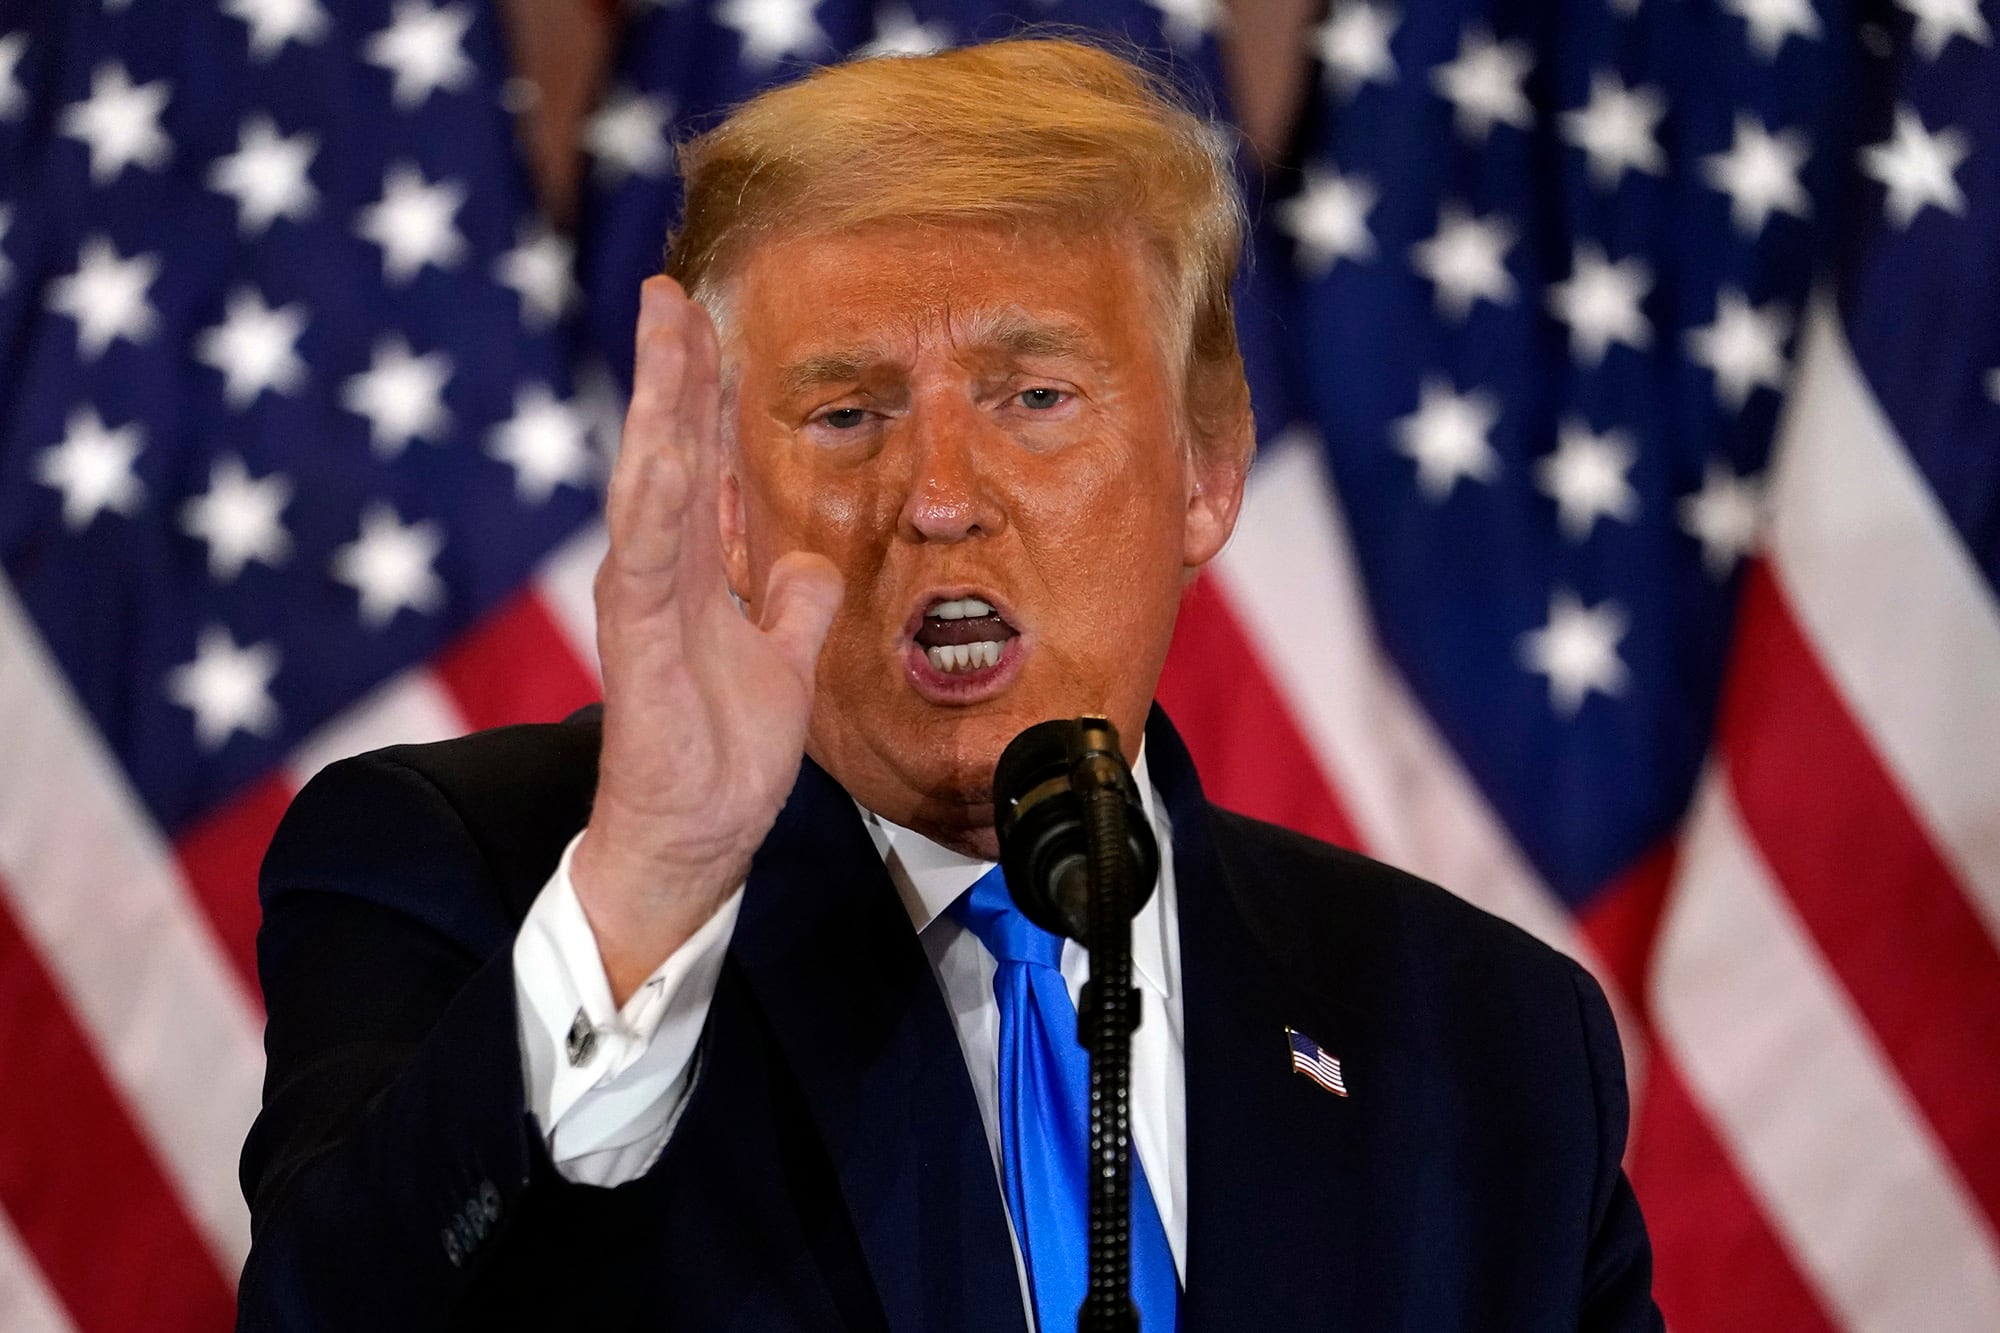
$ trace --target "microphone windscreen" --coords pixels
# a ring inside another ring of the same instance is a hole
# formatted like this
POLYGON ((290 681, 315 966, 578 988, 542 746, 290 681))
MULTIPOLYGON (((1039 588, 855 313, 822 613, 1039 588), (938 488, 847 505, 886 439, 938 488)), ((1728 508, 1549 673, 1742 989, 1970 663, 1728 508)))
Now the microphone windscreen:
POLYGON ((1007 745, 996 765, 993 795, 996 829, 1004 849, 1014 822, 1015 812, 1022 799, 1037 787, 1052 779, 1067 779, 1069 768, 1068 737, 1077 724, 1072 720, 1056 719, 1035 724, 1022 731, 1007 745))

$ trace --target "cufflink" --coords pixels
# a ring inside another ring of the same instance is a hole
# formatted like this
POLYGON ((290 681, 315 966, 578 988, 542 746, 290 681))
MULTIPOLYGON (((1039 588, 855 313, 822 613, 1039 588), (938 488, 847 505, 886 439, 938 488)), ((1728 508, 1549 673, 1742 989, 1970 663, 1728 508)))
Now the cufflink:
POLYGON ((501 1210, 501 1201, 497 1187, 489 1180, 481 1182, 477 1194, 467 1201, 441 1232, 441 1239, 449 1262, 455 1267, 463 1267, 473 1252, 487 1237, 501 1210))
POLYGON ((597 1034, 583 1009, 579 1008, 567 1035, 566 1046, 568 1060, 572 1067, 582 1066, 590 1060, 595 1051, 597 1043, 597 1034))

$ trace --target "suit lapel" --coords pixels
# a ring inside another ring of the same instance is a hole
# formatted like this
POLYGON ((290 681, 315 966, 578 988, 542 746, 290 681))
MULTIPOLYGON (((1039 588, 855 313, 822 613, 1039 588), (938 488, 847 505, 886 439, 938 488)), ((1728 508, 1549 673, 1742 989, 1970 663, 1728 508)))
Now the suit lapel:
POLYGON ((849 796, 808 759, 790 799, 754 862, 733 946, 821 1133, 891 1330, 906 1333, 948 1328, 990 1333, 1023 1333, 1025 1325, 1004 1208, 960 1045, 925 954, 849 796))
POLYGON ((1363 1176, 1357 1150, 1361 1092, 1343 1101, 1292 1070, 1286 1027, 1299 1027, 1340 1057, 1349 1023, 1324 1000, 1292 987, 1272 949, 1258 939, 1215 840, 1215 825, 1184 746, 1157 708, 1148 731, 1149 767, 1172 816, 1182 956, 1187 1122, 1188 1217, 1186 1290, 1181 1322, 1183 1333, 1261 1327, 1294 1329, 1353 1327, 1351 1294, 1356 1290, 1357 1227, 1364 1221, 1363 1176))

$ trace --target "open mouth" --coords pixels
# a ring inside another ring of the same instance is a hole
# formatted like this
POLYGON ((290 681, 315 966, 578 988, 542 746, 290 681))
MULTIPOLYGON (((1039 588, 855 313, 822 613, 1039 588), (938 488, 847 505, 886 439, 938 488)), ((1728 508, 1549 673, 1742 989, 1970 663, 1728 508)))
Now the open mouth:
POLYGON ((1017 669, 1022 647, 1020 632, 994 604, 975 593, 936 597, 925 606, 911 637, 909 656, 910 676, 921 692, 940 701, 969 702, 999 690, 1017 669))
POLYGON ((998 666, 1007 642, 1019 635, 989 603, 977 598, 969 597, 938 602, 929 608, 914 639, 934 669, 943 674, 958 674, 998 666))

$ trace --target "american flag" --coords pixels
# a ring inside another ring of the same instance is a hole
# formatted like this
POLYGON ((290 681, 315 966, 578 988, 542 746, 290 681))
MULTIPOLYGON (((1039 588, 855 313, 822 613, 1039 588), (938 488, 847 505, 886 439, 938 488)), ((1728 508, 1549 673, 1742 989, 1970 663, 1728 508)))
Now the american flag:
POLYGON ((1287 1028, 1286 1033, 1291 1053, 1292 1068, 1328 1091, 1343 1098, 1349 1096, 1340 1061, 1328 1052, 1310 1037, 1294 1029, 1287 1028))
POLYGON ((1995 1329, 2000 1309, 2000 605, 2000 51, 1979 0, 1621 0, 1336 2, 1311 36, 1317 86, 1261 258, 1290 277, 1282 356, 1301 411, 1263 451, 1236 540, 1189 605, 1163 696, 1189 732, 1215 795, 1433 877, 1590 963, 1620 1008, 1636 1114, 1628 1163, 1657 1247, 1657 1295, 1680 1331, 1995 1329))
POLYGON ((233 1164, 259 1097, 261 1012, 253 958, 256 862, 291 793, 326 759, 389 739, 445 736, 480 723, 561 712, 596 689, 572 642, 585 642, 598 457, 571 389, 573 334, 560 321, 573 284, 563 245, 538 225, 506 108, 502 38, 491 12, 461 0, 225 0, 219 5, 8 3, 0 4, 0 731, 0 1328, 220 1330, 249 1237, 233 1164))
MULTIPOLYGON (((1521 923, 1592 965, 1622 1011, 1635 1098, 1634 1176, 1656 1239, 1661 1300, 1678 1330, 2000 1328, 2000 824, 2000 546, 2000 95, 1989 0, 1851 8, 1848 0, 1439 0, 1334 6, 1310 36, 1315 82, 1292 158, 1278 171, 1241 313, 1266 442, 1236 542, 1191 595, 1163 697, 1196 748, 1212 796, 1404 864, 1521 923)), ((302 778, 341 753, 565 710, 589 697, 596 443, 573 392, 578 362, 625 370, 638 280, 659 264, 673 139, 755 89, 854 50, 918 50, 1052 20, 1108 30, 1150 49, 1219 105, 1218 8, 1207 0, 1039 5, 709 0, 631 5, 607 90, 588 122, 580 291, 523 183, 496 20, 475 0, 223 0, 216 6, 0 4, 0 569, 0 1063, 0 1328, 222 1328, 246 1234, 232 1166, 259 1079, 251 876, 265 836, 302 778)))

